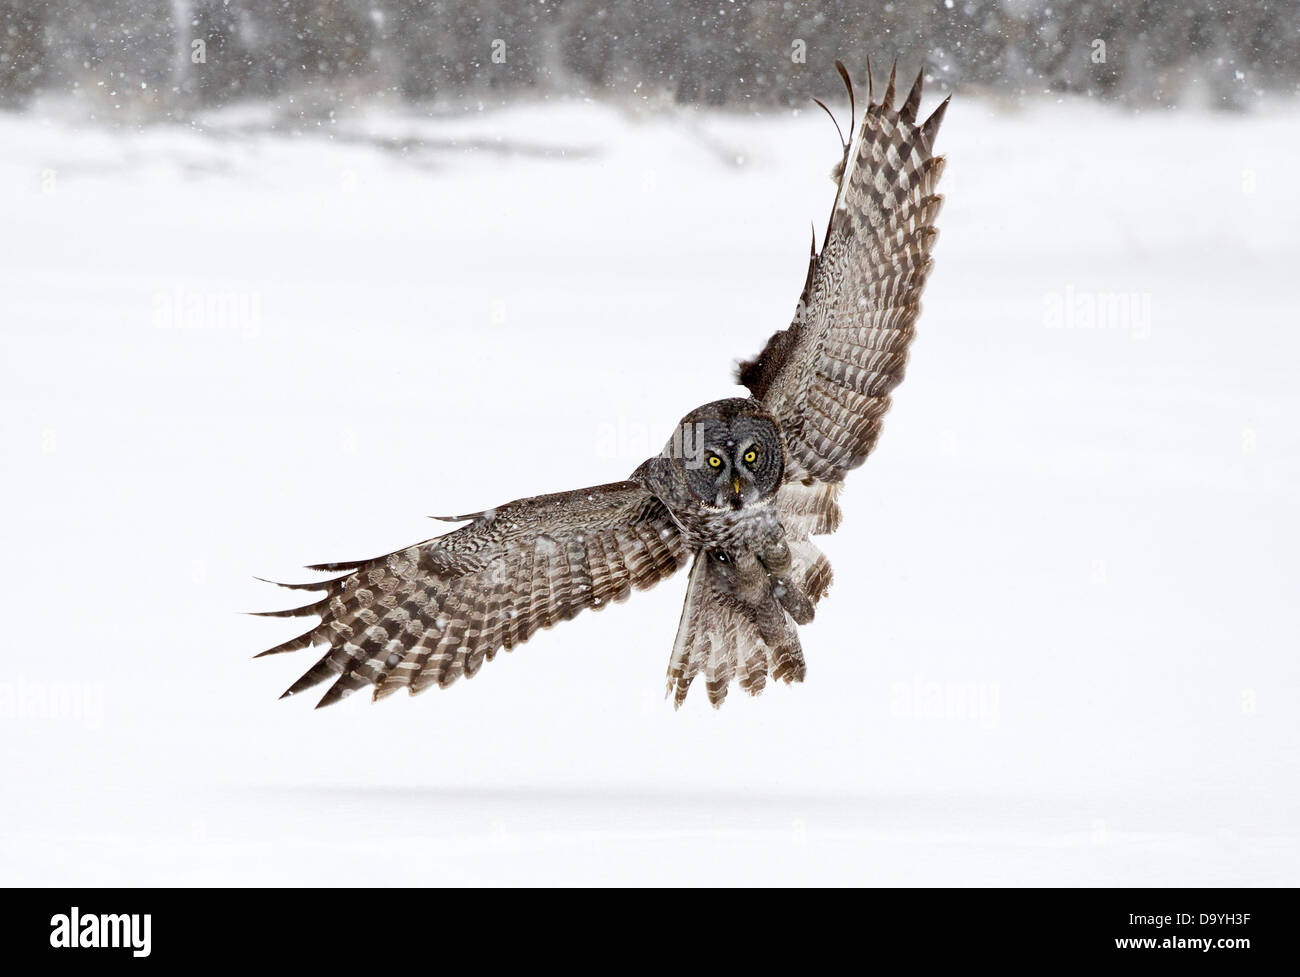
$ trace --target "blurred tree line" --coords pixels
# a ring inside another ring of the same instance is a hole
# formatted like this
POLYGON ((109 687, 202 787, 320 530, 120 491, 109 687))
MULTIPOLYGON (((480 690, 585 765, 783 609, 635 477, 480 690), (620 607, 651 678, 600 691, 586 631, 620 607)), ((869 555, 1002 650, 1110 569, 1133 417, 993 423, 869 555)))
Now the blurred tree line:
POLYGON ((1075 92, 1140 104, 1178 104, 1192 88, 1213 104, 1241 108, 1262 91, 1295 93, 1300 79, 1300 4, 1295 0, 1083 0, 638 0, 46 0, 0 0, 0 105, 20 106, 41 93, 71 93, 137 117, 182 115, 188 110, 270 97, 300 113, 322 112, 369 97, 496 102, 525 90, 597 98, 673 99, 687 103, 763 107, 805 103, 809 95, 835 96, 839 83, 830 65, 839 57, 861 78, 867 54, 884 63, 898 55, 912 72, 923 61, 942 84, 1007 93, 1075 92))

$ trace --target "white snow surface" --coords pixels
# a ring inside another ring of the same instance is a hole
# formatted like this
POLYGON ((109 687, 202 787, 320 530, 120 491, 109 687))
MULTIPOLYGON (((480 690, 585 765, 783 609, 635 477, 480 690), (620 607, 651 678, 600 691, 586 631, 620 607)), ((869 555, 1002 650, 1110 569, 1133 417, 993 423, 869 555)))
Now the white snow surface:
POLYGON ((1012 112, 958 97, 941 132, 947 204, 911 364, 875 455, 847 481, 844 528, 822 541, 837 579, 803 638, 808 681, 710 708, 699 688, 678 713, 662 695, 686 577, 546 632, 449 689, 312 711, 313 695, 276 701, 314 653, 251 659, 311 622, 241 616, 310 600, 252 579, 308 579, 301 564, 373 556, 446 530, 423 518, 626 477, 695 405, 736 393, 729 371, 789 320, 804 273, 811 222, 824 229, 837 141, 818 111, 764 119, 685 113, 636 118, 593 105, 532 105, 448 120, 377 114, 297 137, 228 126, 113 131, 0 115, 3 500, 4 673, 0 678, 0 881, 7 885, 402 884, 1300 885, 1300 666, 1297 661, 1300 439, 1295 286, 1300 125, 1287 107, 1247 116, 1118 112, 1066 101, 1012 112), (1120 295, 1098 328, 1086 306, 1101 293, 1120 295))

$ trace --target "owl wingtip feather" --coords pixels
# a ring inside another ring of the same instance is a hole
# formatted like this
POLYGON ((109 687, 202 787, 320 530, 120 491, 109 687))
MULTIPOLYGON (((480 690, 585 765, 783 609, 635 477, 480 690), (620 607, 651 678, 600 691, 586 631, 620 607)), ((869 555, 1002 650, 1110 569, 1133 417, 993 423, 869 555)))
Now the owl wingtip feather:
POLYGON ((341 701, 344 696, 342 692, 338 691, 337 686, 332 686, 318 701, 313 708, 315 710, 320 710, 341 701))
POLYGON ((895 58, 892 65, 885 93, 880 104, 882 109, 886 111, 892 110, 896 89, 897 58, 895 58))
POLYGON ((273 580, 253 575, 253 579, 289 590, 299 590, 318 591, 327 589, 333 584, 345 578, 341 577, 332 580, 319 580, 300 583, 287 583, 273 580))
POLYGON ((241 613, 250 616, 277 618, 305 617, 324 614, 324 609, 328 604, 329 598, 324 599, 310 604, 288 609, 271 611, 246 611, 241 613))
POLYGON ((321 627, 317 624, 305 632, 289 639, 257 654, 253 657, 258 658, 295 651, 309 647, 317 641, 321 627))
POLYGON ((480 511, 466 514, 448 516, 438 515, 431 515, 427 518, 438 521, 445 522, 454 523, 474 521, 491 517, 495 513, 496 509, 488 509, 480 511))
POLYGON ((916 114, 921 99, 924 80, 924 67, 922 67, 909 91, 899 112, 899 117, 905 121, 914 123, 916 119, 916 114))
POLYGON ((312 565, 306 565, 305 569, 320 572, 331 572, 354 571, 370 561, 362 560, 360 561, 353 561, 324 563, 312 565))

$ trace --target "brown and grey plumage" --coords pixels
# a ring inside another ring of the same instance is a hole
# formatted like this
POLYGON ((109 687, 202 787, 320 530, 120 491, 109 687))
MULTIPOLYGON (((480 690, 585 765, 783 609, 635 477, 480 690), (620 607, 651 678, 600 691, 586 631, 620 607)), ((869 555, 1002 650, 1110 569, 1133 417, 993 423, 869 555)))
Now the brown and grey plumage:
POLYGON ((340 574, 327 582, 285 586, 326 592, 315 603, 269 616, 319 616, 319 624, 262 654, 288 652, 322 643, 328 650, 284 695, 333 680, 320 706, 370 685, 376 699, 404 687, 411 693, 473 675, 503 647, 509 651, 541 629, 654 585, 694 560, 668 674, 668 691, 679 706, 696 677, 703 675, 709 701, 720 706, 734 680, 751 695, 762 691, 768 679, 802 681, 807 671, 796 626, 808 623, 831 582, 831 567, 810 537, 835 531, 841 520, 837 494, 847 472, 863 463, 877 441, 891 391, 901 381, 931 259, 941 198, 934 192, 944 164, 932 151, 947 100, 924 122, 917 122, 922 74, 896 109, 893 71, 885 94, 868 106, 836 170, 836 200, 820 252, 814 247, 793 323, 772 336, 756 358, 740 363, 738 379, 752 395, 704 405, 682 418, 663 452, 642 464, 628 481, 518 501, 462 518, 467 526, 374 560, 313 566, 340 574))

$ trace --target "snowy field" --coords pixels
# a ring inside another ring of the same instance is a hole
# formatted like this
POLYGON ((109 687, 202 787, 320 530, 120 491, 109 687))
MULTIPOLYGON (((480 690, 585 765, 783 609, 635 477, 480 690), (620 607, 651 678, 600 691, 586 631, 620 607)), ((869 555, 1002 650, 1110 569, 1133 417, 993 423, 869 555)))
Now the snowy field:
POLYGON ((662 692, 686 578, 546 633, 448 690, 312 712, 313 697, 276 701, 312 655, 251 658, 304 625, 239 615, 298 602, 251 576, 303 580, 301 564, 374 555, 442 531, 426 514, 472 511, 517 497, 621 479, 660 445, 688 408, 735 392, 729 370, 789 319, 803 276, 811 221, 824 228, 837 140, 819 111, 762 120, 688 113, 645 118, 578 103, 436 120, 380 114, 300 137, 266 135, 251 120, 219 119, 207 136, 168 126, 120 133, 0 115, 0 286, 3 292, 3 587, 8 613, 0 694, 0 881, 7 885, 720 883, 1157 885, 1300 885, 1300 664, 1297 660, 1300 445, 1296 279, 1300 118, 1284 106, 1249 116, 1114 111, 1045 101, 1018 113, 957 98, 941 133, 947 202, 912 365, 875 456, 848 481, 843 530, 824 541, 837 581, 804 636, 808 682, 709 708, 700 688, 676 714, 662 692))

